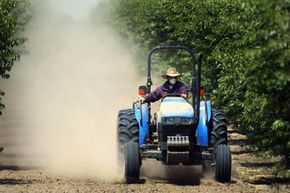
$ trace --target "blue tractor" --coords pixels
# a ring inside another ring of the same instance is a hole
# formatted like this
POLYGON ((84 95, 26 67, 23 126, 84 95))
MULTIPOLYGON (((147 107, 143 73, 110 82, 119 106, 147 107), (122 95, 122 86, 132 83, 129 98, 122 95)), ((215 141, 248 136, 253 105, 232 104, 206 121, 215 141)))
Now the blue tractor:
POLYGON ((181 164, 186 165, 202 165, 203 172, 210 171, 214 171, 216 180, 223 183, 231 181, 231 153, 227 141, 227 121, 224 113, 220 110, 212 108, 211 103, 203 95, 203 89, 201 89, 201 56, 196 60, 193 50, 184 46, 158 46, 151 50, 148 57, 148 73, 146 86, 140 86, 139 89, 140 96, 150 92, 152 84, 151 75, 151 58, 156 51, 163 50, 184 50, 189 52, 192 58, 192 80, 192 84, 189 90, 192 94, 192 104, 177 94, 172 94, 165 97, 162 101, 158 113, 151 117, 151 104, 138 102, 134 103, 132 109, 120 110, 118 114, 117 133, 118 137, 118 152, 119 158, 125 162, 125 167, 124 174, 126 183, 131 183, 138 182, 140 173, 140 168, 144 159, 156 159, 166 165, 176 165, 181 164))

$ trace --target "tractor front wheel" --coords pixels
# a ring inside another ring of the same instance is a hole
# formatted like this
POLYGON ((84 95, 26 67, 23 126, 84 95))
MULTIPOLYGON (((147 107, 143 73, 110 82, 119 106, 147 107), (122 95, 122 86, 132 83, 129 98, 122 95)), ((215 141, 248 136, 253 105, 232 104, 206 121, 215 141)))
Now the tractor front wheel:
POLYGON ((216 147, 215 158, 216 163, 215 174, 215 179, 220 182, 224 183, 232 181, 231 180, 231 153, 228 145, 227 145, 221 144, 223 145, 219 145, 216 147))
POLYGON ((140 169, 140 153, 138 144, 134 142, 129 142, 125 144, 125 177, 126 183, 132 183, 137 182, 139 181, 140 169))

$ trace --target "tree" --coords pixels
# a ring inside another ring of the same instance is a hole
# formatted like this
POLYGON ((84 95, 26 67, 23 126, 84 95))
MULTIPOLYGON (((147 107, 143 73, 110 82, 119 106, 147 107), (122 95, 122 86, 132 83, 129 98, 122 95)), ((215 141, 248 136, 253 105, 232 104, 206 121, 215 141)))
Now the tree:
MULTIPOLYGON (((114 6, 113 19, 115 27, 124 37, 137 44, 143 50, 147 50, 157 45, 175 44, 186 45, 194 48, 197 52, 201 52, 205 55, 203 69, 203 85, 206 89, 208 97, 212 99, 215 105, 223 107, 233 125, 239 130, 247 134, 250 143, 265 155, 282 155, 284 167, 290 168, 290 49, 290 14, 290 0, 279 0, 273 1, 269 0, 257 1, 244 0, 240 1, 232 0, 181 0, 177 1, 163 0, 112 0, 114 6)), ((183 67, 180 62, 175 65, 184 72, 184 79, 188 78, 189 67, 183 67)))
MULTIPOLYGON (((20 59, 20 51, 15 49, 21 45, 25 42, 25 38, 19 36, 19 32, 22 31, 24 26, 28 20, 29 16, 27 15, 29 3, 25 0, 0 0, 0 74, 1 78, 7 79, 9 78, 9 74, 15 62, 20 59)), ((0 103, 0 115, 2 110, 4 107, 4 105, 0 103)), ((4 95, 4 92, 0 90, 0 96, 4 95)), ((1 97, 0 98, 1 103, 1 97)))

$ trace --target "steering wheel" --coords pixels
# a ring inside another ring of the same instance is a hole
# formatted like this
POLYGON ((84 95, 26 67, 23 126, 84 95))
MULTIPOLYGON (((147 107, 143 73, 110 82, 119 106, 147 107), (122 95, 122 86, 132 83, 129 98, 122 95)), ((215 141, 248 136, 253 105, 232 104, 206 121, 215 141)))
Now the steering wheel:
POLYGON ((169 93, 164 97, 181 97, 181 94, 177 93, 169 93))

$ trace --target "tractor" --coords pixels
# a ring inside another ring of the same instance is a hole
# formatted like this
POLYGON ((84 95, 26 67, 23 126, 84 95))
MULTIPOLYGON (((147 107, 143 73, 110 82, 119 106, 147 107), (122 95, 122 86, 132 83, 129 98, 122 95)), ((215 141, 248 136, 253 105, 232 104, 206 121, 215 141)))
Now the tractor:
POLYGON ((118 157, 124 161, 124 176, 126 183, 135 183, 139 181, 140 173, 140 168, 144 159, 155 159, 166 165, 178 165, 182 164, 185 166, 198 165, 202 166, 203 172, 214 171, 216 181, 223 183, 231 182, 231 153, 227 141, 227 120, 224 112, 218 109, 212 108, 211 102, 206 99, 204 95, 204 90, 201 86, 201 66, 202 60, 201 53, 197 56, 190 47, 182 46, 157 46, 150 51, 148 57, 148 68, 147 81, 146 85, 139 87, 139 96, 143 96, 151 92, 152 81, 151 76, 151 69, 152 57, 155 52, 163 50, 186 51, 190 54, 191 60, 191 83, 189 91, 192 97, 192 102, 190 103, 178 94, 170 94, 162 99, 158 112, 151 116, 151 103, 133 102, 133 108, 129 109, 120 110, 118 114, 117 127, 117 139, 118 157))

